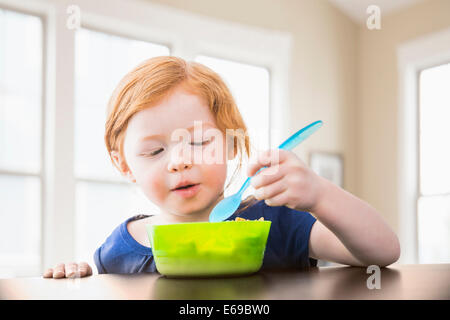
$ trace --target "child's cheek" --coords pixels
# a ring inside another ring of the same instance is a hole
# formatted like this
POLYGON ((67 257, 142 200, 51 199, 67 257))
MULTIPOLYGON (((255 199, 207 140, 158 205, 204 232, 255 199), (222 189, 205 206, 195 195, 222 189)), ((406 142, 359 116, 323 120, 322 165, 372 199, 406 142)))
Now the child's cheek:
POLYGON ((143 192, 147 197, 151 201, 157 205, 163 203, 164 199, 169 191, 163 180, 156 178, 159 176, 156 174, 148 174, 140 184, 139 184, 143 192))
POLYGON ((207 180, 209 185, 214 189, 219 192, 224 188, 224 185, 227 177, 227 173, 226 164, 211 164, 209 165, 205 165, 204 168, 204 175, 207 180))

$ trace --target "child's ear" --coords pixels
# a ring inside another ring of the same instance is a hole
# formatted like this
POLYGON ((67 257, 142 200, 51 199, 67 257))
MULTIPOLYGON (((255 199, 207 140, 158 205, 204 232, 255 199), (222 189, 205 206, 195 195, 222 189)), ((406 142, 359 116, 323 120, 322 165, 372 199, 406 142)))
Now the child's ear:
POLYGON ((120 153, 116 151, 111 151, 111 156, 114 162, 121 173, 124 177, 133 183, 137 182, 136 181, 124 158, 120 155, 120 153))

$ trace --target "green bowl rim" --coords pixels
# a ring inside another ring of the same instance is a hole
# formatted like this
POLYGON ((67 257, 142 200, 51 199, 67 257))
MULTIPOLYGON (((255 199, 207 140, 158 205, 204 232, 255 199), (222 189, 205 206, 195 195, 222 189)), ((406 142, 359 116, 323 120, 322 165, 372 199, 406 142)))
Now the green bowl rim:
POLYGON ((256 223, 254 222, 261 223, 270 223, 273 221, 269 220, 247 220, 243 221, 227 220, 228 221, 214 222, 203 221, 199 222, 185 222, 181 223, 161 224, 156 224, 158 225, 152 224, 147 224, 144 226, 149 227, 147 226, 153 227, 151 226, 157 227, 161 226, 184 225, 191 225, 195 224, 199 225, 200 224, 211 225, 215 225, 225 223, 235 222, 240 223, 244 222, 247 223, 256 223))
MULTIPOLYGON (((270 225, 273 222, 270 220, 247 220, 243 221, 227 220, 228 221, 214 222, 209 222, 205 221, 197 222, 189 222, 181 223, 163 224, 157 225, 151 224, 147 224, 145 225, 147 233, 147 237, 149 238, 149 245, 152 250, 152 245, 149 232, 150 232, 151 228, 162 227, 169 227, 175 225, 177 226, 182 225, 191 225, 196 224, 215 225, 223 223, 231 223, 229 222, 238 223, 265 223, 270 225)), ((270 231, 270 226, 269 228, 269 233, 270 231)))

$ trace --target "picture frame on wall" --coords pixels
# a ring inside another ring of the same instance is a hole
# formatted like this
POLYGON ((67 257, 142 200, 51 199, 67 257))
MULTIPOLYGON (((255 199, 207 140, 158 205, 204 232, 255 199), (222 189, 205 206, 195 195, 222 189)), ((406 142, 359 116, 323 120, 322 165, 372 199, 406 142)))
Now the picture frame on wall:
POLYGON ((311 152, 309 161, 311 170, 312 170, 318 175, 330 181, 340 187, 344 187, 344 175, 343 158, 340 154, 336 153, 326 152, 311 152))

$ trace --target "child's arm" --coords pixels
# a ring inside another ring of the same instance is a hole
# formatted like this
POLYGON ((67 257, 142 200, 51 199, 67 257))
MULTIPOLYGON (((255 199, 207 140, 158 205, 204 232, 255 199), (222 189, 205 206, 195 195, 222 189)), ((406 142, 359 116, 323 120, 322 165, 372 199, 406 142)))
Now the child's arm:
POLYGON ((255 197, 266 202, 269 206, 286 206, 295 210, 312 212, 318 219, 311 229, 309 248, 311 257, 319 259, 357 266, 373 265, 386 266, 396 261, 400 254, 400 245, 397 237, 383 220, 380 214, 368 204, 316 174, 306 167, 303 163, 293 152, 277 149, 262 153, 255 162, 248 167, 248 175, 252 177, 262 166, 269 166, 252 179, 251 184, 255 189, 255 197), (271 152, 278 152, 278 157, 271 157, 271 152))
POLYGON ((80 263, 69 263, 67 264, 61 263, 57 265, 53 268, 50 268, 45 271, 43 275, 44 278, 52 278, 56 279, 65 278, 80 277, 84 277, 92 275, 92 268, 85 261, 80 263))
POLYGON ((380 266, 386 266, 397 261, 400 255, 400 246, 397 236, 383 220, 380 214, 370 205, 323 178, 319 177, 321 185, 322 195, 316 206, 310 210, 318 219, 311 229, 309 249, 311 257, 350 265, 365 266, 374 264, 380 266))

